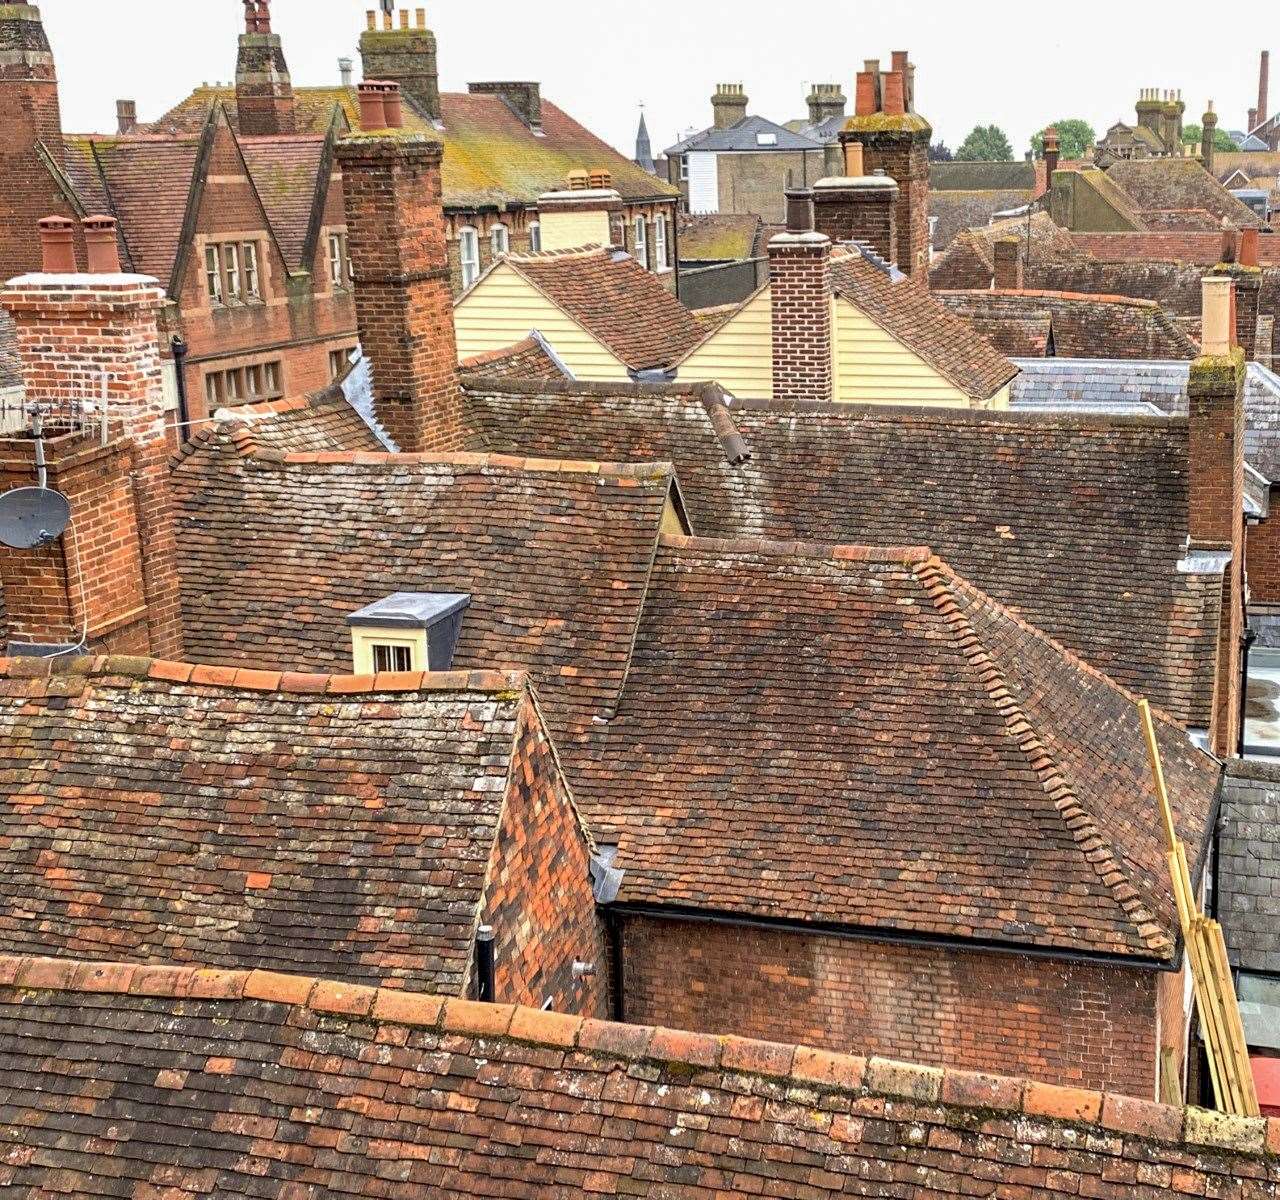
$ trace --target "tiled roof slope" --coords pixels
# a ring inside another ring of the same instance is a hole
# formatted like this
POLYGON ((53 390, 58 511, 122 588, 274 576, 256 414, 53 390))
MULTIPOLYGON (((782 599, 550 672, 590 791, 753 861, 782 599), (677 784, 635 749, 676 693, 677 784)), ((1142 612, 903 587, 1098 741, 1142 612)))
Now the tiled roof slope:
POLYGON ((762 220, 759 216, 746 214, 682 214, 678 221, 678 250, 681 261, 710 261, 741 260, 756 257, 762 220))
POLYGON ((0 307, 0 390, 22 386, 23 380, 20 357, 18 352, 16 327, 8 311, 0 307))
POLYGON ((325 141, 324 136, 252 137, 240 136, 240 146, 251 177, 287 262, 291 265, 302 265, 304 245, 316 199, 317 189, 323 165, 325 141))
POLYGON ((281 675, 128 659, 84 659, 49 677, 47 664, 0 659, 0 892, 0 946, 7 952, 231 968, 322 971, 331 978, 372 985, 392 981, 454 995, 461 993, 520 721, 530 719, 524 677, 490 673, 357 679, 281 675))
MULTIPOLYGON (((462 93, 441 93, 445 153, 442 175, 445 208, 470 209, 510 201, 533 205, 542 193, 562 187, 570 170, 601 168, 611 171, 614 186, 627 201, 674 199, 678 191, 635 165, 548 100, 542 99, 542 134, 536 136, 497 96, 462 93)), ((332 123, 335 107, 340 108, 348 128, 360 128, 357 94, 354 88, 301 88, 295 88, 299 132, 324 134, 332 123)), ((200 87, 152 126, 163 131, 188 131, 200 128, 214 104, 223 104, 234 127, 238 127, 234 87, 200 87)), ((434 130, 406 103, 406 127, 425 132, 434 130)))
POLYGON ((186 652, 198 660, 246 667, 268 664, 301 670, 340 672, 350 669, 351 649, 346 617, 365 605, 399 591, 464 592, 473 598, 463 621, 454 665, 469 670, 497 666, 534 672, 557 733, 608 710, 618 696, 671 483, 671 469, 498 459, 478 454, 444 458, 366 453, 286 453, 254 443, 254 427, 221 430, 182 461, 173 474, 178 510, 186 652))
POLYGON ((1224 792, 1220 841, 1220 908, 1233 963, 1246 971, 1280 974, 1280 766, 1272 763, 1241 761, 1229 765, 1224 792))
POLYGON ((199 1194, 289 1200, 305 1195, 465 1200, 484 1195, 526 1200, 588 1195, 668 1197, 672 1200, 764 1196, 815 1199, 862 1194, 900 1197, 1021 1196, 1060 1200, 1084 1194, 1103 1200, 1229 1195, 1271 1200, 1280 1194, 1280 1121, 1230 1117, 1117 1096, 727 1037, 695 1035, 461 1001, 340 987, 310 978, 99 966, 74 971, 63 961, 0 959, 0 1052, 6 1064, 0 1123, 9 1133, 0 1184, 16 1200, 54 1194, 199 1194))
POLYGON ((1033 190, 1036 186, 1036 168, 1034 163, 1021 161, 999 162, 955 161, 930 164, 930 188, 936 191, 984 191, 1033 190))
MULTIPOLYGON (((1151 814, 1157 811, 1133 699, 961 580, 924 549, 830 548, 666 537, 657 560, 621 706, 586 756, 571 756, 577 793, 603 839, 620 844, 617 863, 626 873, 620 900, 940 936, 1153 958, 1171 958, 1178 933, 1151 814), (671 712, 680 713, 679 737, 671 738, 671 712)), ((1159 733, 1188 844, 1202 846, 1217 788, 1218 766, 1169 721, 1159 733)))
POLYGON ((1156 158, 1152 159, 1118 161, 1107 170, 1107 178, 1122 190, 1139 211, 1203 210, 1219 221, 1225 218, 1238 228, 1259 227, 1263 223, 1254 211, 1220 185, 1197 159, 1156 158))
POLYGON ((379 452, 384 448, 365 421, 346 399, 337 384, 309 396, 242 406, 227 411, 224 426, 207 426, 199 431, 183 449, 183 456, 222 436, 230 436, 246 446, 283 453, 292 452, 356 451, 379 452))
POLYGON ((997 213, 1007 212, 1029 204, 1035 198, 1031 190, 981 191, 930 191, 930 216, 934 223, 932 245, 937 252, 945 251, 959 235, 968 230, 989 225, 997 213))
POLYGON ((986 401, 1017 375, 1017 368, 963 321, 955 317, 935 301, 927 289, 907 277, 893 277, 859 254, 833 255, 831 270, 833 291, 859 308, 866 316, 914 352, 972 400, 986 401))
MULTIPOLYGON (((1003 353, 1013 357, 1036 357, 1035 340, 1027 338, 1028 322, 1039 328, 1046 320, 1052 336, 1053 353, 1062 357, 1152 360, 1166 359, 1190 361, 1198 355, 1198 348, 1157 302, 1126 297, 1033 290, 984 290, 952 292, 936 290, 931 294, 954 314, 961 317, 1003 353)), ((1047 342, 1039 348, 1039 355, 1049 353, 1047 342)))
POLYGON ((565 379, 565 370, 552 356, 545 342, 535 336, 531 336, 518 343, 503 349, 465 359, 459 365, 463 371, 489 378, 536 380, 565 379))
POLYGON ((705 336, 692 314, 656 277, 628 255, 605 248, 584 248, 575 250, 536 252, 509 255, 501 260, 519 273, 603 344, 629 368, 636 371, 670 367, 705 336))
POLYGON ((711 537, 765 537, 831 544, 928 545, 965 578, 1094 665, 1194 726, 1208 727, 1220 578, 1179 573, 1187 532, 1187 425, 1185 419, 1077 417, 833 405, 799 406, 735 400, 717 416, 736 447, 733 466, 707 411, 676 394, 654 390, 646 402, 633 402, 586 384, 552 389, 499 383, 469 391, 492 449, 628 460, 632 444, 675 462, 693 531, 711 537))
MULTIPOLYGON (((1104 262, 1113 261, 1144 260, 1195 263, 1201 265, 1215 265, 1222 259, 1222 232, 1192 232, 1162 233, 1080 233, 1069 235, 1078 248, 1104 262)), ((1263 233, 1259 235, 1259 261, 1264 266, 1280 266, 1280 235, 1263 233)))

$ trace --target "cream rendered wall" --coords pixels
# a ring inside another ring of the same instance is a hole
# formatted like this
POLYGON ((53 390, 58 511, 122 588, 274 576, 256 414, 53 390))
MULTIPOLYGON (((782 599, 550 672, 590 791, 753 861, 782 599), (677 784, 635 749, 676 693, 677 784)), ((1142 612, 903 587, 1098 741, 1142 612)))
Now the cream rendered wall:
POLYGON ((627 368, 616 356, 534 287, 508 263, 503 262, 455 304, 455 320, 459 360, 507 348, 527 338, 532 330, 539 331, 578 380, 605 382, 627 382, 630 378, 627 368))
POLYGON ((770 290, 766 287, 689 355, 679 366, 677 379, 680 383, 717 382, 733 395, 753 399, 772 399, 772 347, 770 290))
POLYGON ((573 249, 590 245, 599 246, 610 246, 614 240, 610 226, 610 213, 604 209, 596 211, 560 212, 549 209, 540 215, 541 248, 545 251, 573 249))

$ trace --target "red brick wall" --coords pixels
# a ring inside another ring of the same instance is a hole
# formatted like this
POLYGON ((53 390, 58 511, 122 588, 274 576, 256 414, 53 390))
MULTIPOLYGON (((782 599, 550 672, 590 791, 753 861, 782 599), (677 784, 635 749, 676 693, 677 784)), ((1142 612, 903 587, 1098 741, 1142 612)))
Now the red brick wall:
POLYGON ((832 397, 832 296, 830 274, 831 242, 825 239, 815 244, 774 239, 769 248, 772 317, 773 397, 780 401, 830 401, 832 397))
POLYGON ((1271 488, 1272 516, 1259 524, 1249 527, 1247 535, 1247 565, 1251 597, 1256 603, 1273 604, 1280 603, 1280 488, 1271 488))
POLYGON ((339 145, 351 256, 358 282, 356 304, 361 343, 373 366, 375 409, 383 427, 404 452, 447 452, 465 449, 468 438, 456 368, 457 356, 440 180, 441 145, 422 137, 398 136, 348 138, 339 145))
POLYGON ((834 242, 856 240, 869 244, 873 250, 887 261, 896 262, 899 251, 897 236, 897 217, 898 191, 887 188, 823 188, 815 189, 815 227, 817 232, 825 234, 834 242))
POLYGON ((929 134, 922 132, 859 132, 854 140, 860 141, 864 148, 864 164, 867 175, 881 169, 899 185, 899 196, 896 220, 898 248, 897 264, 904 273, 927 280, 929 263, 929 134))
POLYGON ((547 737, 534 707, 528 704, 522 718, 505 807, 481 911, 483 922, 494 926, 496 1001, 540 1008, 550 997, 557 1012, 606 1017, 608 976, 603 931, 593 898, 588 846, 547 737), (572 971, 575 960, 596 965, 597 973, 576 980, 572 971))
POLYGON ((1154 1097, 1156 1052, 1155 975, 1141 971, 933 948, 907 947, 759 929, 626 917, 623 924, 625 1020, 707 1032, 721 1032, 969 1070, 1023 1075, 1042 1081, 1154 1097))

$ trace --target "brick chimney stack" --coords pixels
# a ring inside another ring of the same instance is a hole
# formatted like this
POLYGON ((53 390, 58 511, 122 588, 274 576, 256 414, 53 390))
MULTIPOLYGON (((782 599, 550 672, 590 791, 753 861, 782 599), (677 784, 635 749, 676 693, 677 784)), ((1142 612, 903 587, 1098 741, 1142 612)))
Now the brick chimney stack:
POLYGON ((271 32, 270 0, 243 0, 245 11, 245 32, 240 36, 236 75, 236 94, 239 129, 246 135, 276 135, 296 132, 296 104, 280 35, 271 32))
POLYGON ((1046 188, 1052 187, 1052 178, 1057 169, 1060 158, 1060 138, 1056 127, 1051 126, 1044 132, 1044 156, 1046 167, 1046 188))
POLYGON ((1261 51, 1260 64, 1258 103, 1253 128, 1257 128, 1268 120, 1269 116, 1269 50, 1261 51))
POLYGON ((1228 228, 1224 230, 1222 260, 1214 269, 1214 275, 1234 282, 1233 304, 1235 337, 1235 343, 1242 348, 1246 361, 1254 361, 1257 357, 1260 302, 1263 275, 1259 263, 1259 234, 1256 228, 1242 230, 1228 228))
POLYGON ((786 402, 831 401, 833 393, 833 299, 831 279, 831 239, 814 230, 814 196, 806 189, 787 189, 787 231, 772 238, 768 246, 772 324, 772 367, 773 399, 786 402))
POLYGON ((0 280, 40 268, 40 248, 32 232, 40 219, 53 212, 71 217, 73 213, 37 151, 40 144, 60 169, 66 165, 54 58, 36 4, 0 3, 0 280))
POLYGON ((119 135, 128 135, 136 132, 138 123, 136 101, 127 99, 116 100, 117 122, 117 130, 119 135))
POLYGON ((426 120, 439 124, 441 117, 437 38, 427 26, 425 8, 417 8, 411 12, 401 8, 396 15, 368 10, 367 28, 359 40, 364 77, 368 79, 393 81, 399 84, 406 102, 426 120))
POLYGON ((828 120, 845 116, 848 102, 839 83, 827 83, 825 84, 814 84, 807 98, 810 124, 819 125, 828 120))
POLYGON ((861 145, 866 175, 882 173, 897 184, 898 192, 896 219, 897 264, 903 272, 918 279, 926 279, 929 262, 929 148, 932 135, 931 125, 914 111, 914 69, 906 52, 898 51, 893 56, 894 71, 882 72, 877 60, 868 60, 857 81, 855 114, 847 121, 839 139, 846 148, 853 143, 861 145))
POLYGON ((1201 153, 1203 164, 1206 170, 1215 175, 1216 141, 1218 118, 1214 108, 1213 101, 1210 101, 1207 110, 1202 118, 1202 132, 1201 153))
POLYGON ((712 98, 715 129, 729 129, 748 116, 749 101, 743 84, 720 84, 712 98))
POLYGON ((457 357, 440 174, 443 146, 437 139, 396 129, 345 137, 336 148, 341 167, 361 345, 372 366, 375 415, 401 451, 412 453, 444 453, 466 448, 462 395, 457 376, 457 357))
POLYGON ((814 187, 815 229, 833 242, 857 241, 868 246, 888 262, 896 263, 901 249, 897 223, 899 191, 896 181, 884 175, 867 175, 865 168, 863 145, 858 142, 848 142, 843 146, 845 175, 820 180, 814 187))
MULTIPOLYGON (((49 408, 45 429, 49 486, 62 492, 71 504, 73 525, 53 543, 30 551, 6 550, 0 556, 0 575, 9 621, 11 653, 43 653, 85 645, 89 650, 181 658, 182 638, 168 446, 157 315, 166 298, 156 279, 120 273, 114 218, 93 216, 85 221, 91 272, 66 273, 72 258, 71 221, 57 216, 40 221, 40 242, 46 270, 12 279, 0 293, 0 303, 13 315, 28 398, 49 408)), ((23 433, 0 439, 0 491, 34 483, 33 441, 23 433)))
POLYGON ((1024 287, 1024 265, 1021 239, 1014 237, 997 239, 994 246, 994 289, 1000 291, 1021 291, 1024 287))
POLYGON ((1244 589, 1244 399, 1247 368, 1244 352, 1236 343, 1235 281, 1217 273, 1203 278, 1203 355, 1192 364, 1189 385, 1189 553, 1230 553, 1231 559, 1225 573, 1210 746, 1222 757, 1233 756, 1237 751, 1239 732, 1242 640, 1245 632, 1244 589))

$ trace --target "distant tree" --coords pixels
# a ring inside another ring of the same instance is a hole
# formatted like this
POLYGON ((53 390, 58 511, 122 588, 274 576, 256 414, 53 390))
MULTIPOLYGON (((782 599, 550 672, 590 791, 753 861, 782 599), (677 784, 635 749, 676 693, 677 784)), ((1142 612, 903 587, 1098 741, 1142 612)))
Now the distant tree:
POLYGON ((944 142, 939 141, 931 145, 929 153, 930 162, 951 162, 954 158, 953 153, 944 142))
MULTIPOLYGON (((1184 125, 1182 139, 1184 144, 1199 146, 1202 140, 1202 128, 1198 123, 1189 125, 1184 125)), ((1216 130, 1214 143, 1216 150, 1230 152, 1239 149, 1226 132, 1220 128, 1216 130)))
POLYGON ((975 126, 955 154, 955 160, 960 161, 1011 161, 1013 157, 1013 150, 1008 138, 997 125, 975 126))
MULTIPOLYGON (((1086 151, 1096 144, 1096 134, 1094 129, 1086 120, 1071 118, 1057 121, 1052 124, 1058 133, 1060 145, 1060 154, 1063 160, 1080 160, 1086 151)), ((1043 130, 1032 137, 1032 148, 1037 157, 1043 157, 1044 147, 1043 130)))

